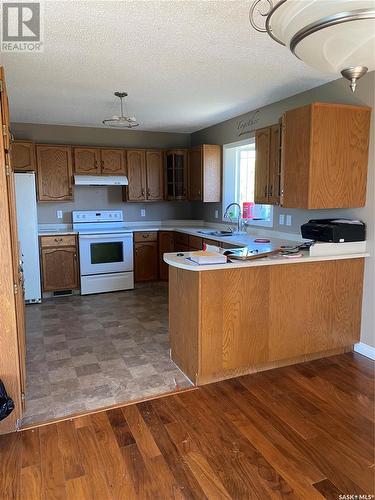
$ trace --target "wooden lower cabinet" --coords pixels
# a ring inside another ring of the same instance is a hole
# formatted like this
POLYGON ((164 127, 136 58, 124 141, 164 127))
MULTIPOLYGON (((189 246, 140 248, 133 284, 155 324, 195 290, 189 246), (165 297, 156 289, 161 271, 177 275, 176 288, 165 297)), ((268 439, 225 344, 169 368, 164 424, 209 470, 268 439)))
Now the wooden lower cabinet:
POLYGON ((159 260, 158 245, 157 241, 134 242, 134 278, 136 282, 157 281, 159 277, 159 260))
POLYGON ((76 237, 73 235, 64 236, 57 235, 55 236, 43 236, 40 238, 42 282, 42 288, 43 292, 52 291, 74 290, 79 288, 78 256, 77 251, 76 237))
POLYGON ((203 246, 203 239, 202 237, 198 237, 193 235, 189 235, 189 247, 191 251, 193 251, 202 250, 203 246))
POLYGON ((163 281, 167 281, 169 272, 168 267, 169 267, 163 260, 163 255, 166 253, 171 253, 175 251, 174 233, 171 231, 160 231, 159 234, 159 279, 163 281))
POLYGON ((181 251, 181 247, 185 247, 189 248, 189 235, 185 233, 178 232, 174 232, 175 251, 177 252, 181 251))
POLYGON ((188 271, 171 266, 169 273, 169 329, 172 359, 178 366, 195 384, 199 385, 245 374, 350 351, 354 343, 359 342, 360 332, 364 258, 277 265, 269 265, 236 269, 205 271, 188 271))

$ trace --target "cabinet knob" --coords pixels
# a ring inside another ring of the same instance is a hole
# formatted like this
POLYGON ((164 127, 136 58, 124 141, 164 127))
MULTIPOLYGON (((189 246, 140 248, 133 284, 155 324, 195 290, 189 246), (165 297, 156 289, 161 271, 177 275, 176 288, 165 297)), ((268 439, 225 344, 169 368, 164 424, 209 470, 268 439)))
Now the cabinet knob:
POLYGON ((270 185, 269 190, 269 196, 272 196, 273 192, 273 185, 270 185))
POLYGON ((151 196, 150 189, 147 189, 147 195, 149 198, 150 194, 151 196))
POLYGON ((142 187, 141 194, 143 197, 145 195, 145 191, 142 187))
POLYGON ((267 197, 267 188, 268 188, 266 184, 264 191, 264 196, 267 197))

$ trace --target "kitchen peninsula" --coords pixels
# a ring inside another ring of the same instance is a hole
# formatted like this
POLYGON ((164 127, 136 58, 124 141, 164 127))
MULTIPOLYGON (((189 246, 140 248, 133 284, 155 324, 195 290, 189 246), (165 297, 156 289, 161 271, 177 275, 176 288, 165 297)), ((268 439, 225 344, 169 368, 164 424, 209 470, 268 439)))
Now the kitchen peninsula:
POLYGON ((351 351, 354 343, 359 342, 360 330, 364 260, 365 254, 358 254, 324 257, 310 257, 308 253, 299 259, 290 259, 280 256, 267 257, 260 260, 213 265, 198 266, 185 258, 189 255, 180 256, 175 253, 164 255, 164 260, 169 266, 169 329, 172 359, 196 386, 241 375, 351 351))

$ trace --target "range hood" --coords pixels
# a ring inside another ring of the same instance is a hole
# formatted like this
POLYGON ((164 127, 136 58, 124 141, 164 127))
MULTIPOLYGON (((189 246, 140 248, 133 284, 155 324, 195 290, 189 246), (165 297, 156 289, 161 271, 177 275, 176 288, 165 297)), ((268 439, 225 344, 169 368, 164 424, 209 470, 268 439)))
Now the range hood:
POLYGON ((117 176, 109 176, 79 175, 74 175, 74 181, 75 185, 96 186, 123 186, 128 185, 128 179, 125 175, 117 176))

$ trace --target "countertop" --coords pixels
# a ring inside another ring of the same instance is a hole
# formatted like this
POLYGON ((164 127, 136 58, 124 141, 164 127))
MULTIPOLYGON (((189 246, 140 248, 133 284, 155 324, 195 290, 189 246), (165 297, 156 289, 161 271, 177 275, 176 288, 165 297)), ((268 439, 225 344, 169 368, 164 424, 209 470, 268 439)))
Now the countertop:
MULTIPOLYGON (((226 225, 204 225, 196 221, 176 221, 175 225, 173 221, 161 222, 157 221, 156 223, 151 222, 147 223, 125 223, 124 231, 129 232, 171 231, 184 233, 210 240, 234 244, 237 246, 247 246, 252 249, 261 247, 262 251, 269 251, 279 247, 281 245, 295 245, 297 240, 301 243, 304 240, 293 234, 290 235, 290 239, 286 239, 270 236, 269 231, 264 236, 260 232, 258 227, 253 233, 252 228, 248 228, 248 233, 235 234, 232 236, 220 236, 207 234, 207 232, 223 229, 225 229, 226 225), (254 245, 254 238, 265 237, 271 240, 269 244, 254 245)), ((77 234, 70 225, 59 224, 61 225, 40 225, 38 232, 39 236, 77 234)))
POLYGON ((279 255, 274 255, 254 260, 229 262, 222 264, 199 265, 189 260, 187 260, 193 252, 185 252, 183 256, 177 256, 177 253, 170 253, 164 254, 164 261, 169 265, 178 268, 191 271, 197 271, 199 272, 206 271, 232 269, 248 267, 253 267, 275 265, 293 264, 322 261, 339 260, 362 258, 368 257, 369 253, 364 253, 311 257, 308 251, 302 251, 302 257, 287 257, 279 255))
MULTIPOLYGON (((153 231, 176 231, 178 227, 181 231, 193 227, 203 229, 203 221, 188 221, 190 220, 178 221, 169 220, 167 221, 158 221, 136 222, 124 222, 125 230, 126 232, 153 231)), ((71 224, 40 224, 38 227, 38 235, 43 236, 52 235, 77 234, 78 232, 74 230, 71 224)))
MULTIPOLYGON (((202 221, 162 221, 138 223, 134 222, 125 223, 126 231, 130 232, 167 231, 172 231, 184 233, 210 240, 228 243, 241 247, 246 246, 250 251, 257 250, 261 253, 272 251, 282 246, 294 246, 305 241, 297 235, 291 234, 289 239, 280 238, 270 236, 270 231, 264 231, 264 235, 258 228, 252 233, 252 228, 248 228, 248 232, 231 236, 220 236, 207 234, 207 231, 214 231, 225 226, 217 224, 205 226, 202 221), (258 243, 253 240, 263 237, 271 240, 267 243, 258 243)), ((308 251, 302 251, 302 257, 288 257, 275 255, 254 260, 229 262, 224 264, 199 265, 187 259, 191 252, 186 252, 183 257, 177 257, 177 253, 164 254, 164 261, 171 266, 193 271, 200 271, 272 265, 287 264, 294 264, 304 262, 314 262, 318 261, 350 259, 368 257, 369 253, 353 253, 349 254, 311 257, 308 251)), ((78 234, 68 225, 60 224, 55 226, 49 225, 39 226, 39 236, 78 234)))

